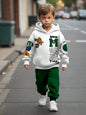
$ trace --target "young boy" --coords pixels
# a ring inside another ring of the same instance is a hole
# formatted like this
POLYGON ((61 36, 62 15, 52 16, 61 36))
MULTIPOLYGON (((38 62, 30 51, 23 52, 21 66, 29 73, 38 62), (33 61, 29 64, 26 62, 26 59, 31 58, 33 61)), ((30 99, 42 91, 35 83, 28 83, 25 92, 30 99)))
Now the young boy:
POLYGON ((59 62, 62 62, 62 71, 65 71, 68 63, 69 63, 69 58, 67 55, 67 45, 65 40, 64 37, 60 31, 59 26, 58 24, 52 24, 55 18, 55 8, 50 4, 44 4, 43 6, 42 4, 38 10, 38 17, 40 21, 41 22, 36 23, 36 25, 35 29, 31 35, 28 41, 26 47, 26 51, 24 52, 24 56, 23 58, 24 62, 24 66, 28 71, 29 67, 29 63, 31 59, 32 53, 34 53, 33 62, 35 65, 36 83, 38 94, 39 92, 41 96, 39 100, 39 105, 43 106, 46 105, 47 98, 47 94, 50 99, 49 106, 49 110, 52 111, 58 111, 58 109, 57 105, 56 100, 59 96, 59 62))

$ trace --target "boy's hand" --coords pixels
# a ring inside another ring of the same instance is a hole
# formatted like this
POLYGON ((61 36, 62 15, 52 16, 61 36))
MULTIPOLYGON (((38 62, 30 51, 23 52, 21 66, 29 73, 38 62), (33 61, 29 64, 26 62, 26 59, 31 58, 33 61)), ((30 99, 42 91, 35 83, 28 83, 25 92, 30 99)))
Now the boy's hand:
POLYGON ((24 65, 25 69, 29 70, 29 65, 24 65))
POLYGON ((62 71, 65 71, 67 69, 64 67, 62 67, 62 71))

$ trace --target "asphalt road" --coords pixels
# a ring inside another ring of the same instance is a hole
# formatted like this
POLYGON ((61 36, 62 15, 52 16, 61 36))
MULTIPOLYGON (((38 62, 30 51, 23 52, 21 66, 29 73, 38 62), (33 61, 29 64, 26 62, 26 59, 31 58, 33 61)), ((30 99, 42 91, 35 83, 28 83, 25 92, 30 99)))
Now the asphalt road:
POLYGON ((6 90, 9 92, 7 97, 2 105, 1 104, 0 111, 0 115, 45 115, 52 115, 50 114, 57 115, 86 115, 86 20, 79 20, 81 21, 73 20, 67 20, 66 20, 59 19, 54 21, 57 22, 61 25, 60 26, 61 30, 63 33, 66 39, 68 44, 68 48, 70 60, 70 64, 68 66, 67 71, 63 72, 60 69, 60 96, 58 100, 57 99, 59 110, 59 111, 55 113, 50 113, 48 110, 48 102, 46 107, 39 107, 37 101, 38 103, 38 95, 36 91, 35 83, 34 64, 33 66, 31 62, 30 70, 28 71, 25 70, 23 66, 23 64, 21 60, 22 56, 20 56, 16 63, 15 63, 13 67, 9 72, 7 76, 11 77, 11 80, 9 84, 7 85, 6 90))

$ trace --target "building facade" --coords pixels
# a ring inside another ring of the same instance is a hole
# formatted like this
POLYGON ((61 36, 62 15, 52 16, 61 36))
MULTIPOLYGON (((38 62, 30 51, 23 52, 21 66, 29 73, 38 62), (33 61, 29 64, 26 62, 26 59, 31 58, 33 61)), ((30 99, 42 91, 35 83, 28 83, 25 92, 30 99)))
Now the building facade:
POLYGON ((28 0, 0 0, 0 21, 15 21, 15 33, 18 37, 19 36, 28 28, 28 11, 29 7, 28 9, 29 5, 28 6, 29 2, 28 0))
POLYGON ((0 19, 2 19, 2 0, 0 0, 0 19))
POLYGON ((0 21, 15 21, 15 33, 18 37, 19 36, 26 31, 29 26, 29 22, 31 24, 37 17, 37 10, 39 5, 47 2, 45 1, 47 0, 0 0, 0 21))

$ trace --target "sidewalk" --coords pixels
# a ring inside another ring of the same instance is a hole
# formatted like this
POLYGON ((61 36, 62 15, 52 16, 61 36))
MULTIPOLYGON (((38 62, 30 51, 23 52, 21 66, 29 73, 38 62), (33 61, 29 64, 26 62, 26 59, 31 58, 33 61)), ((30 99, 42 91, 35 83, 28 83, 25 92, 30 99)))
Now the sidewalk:
POLYGON ((24 34, 21 34, 23 35, 18 38, 15 38, 15 45, 10 47, 0 47, 0 77, 2 73, 7 69, 8 65, 14 62, 17 57, 23 53, 25 49, 25 45, 29 37, 29 36, 32 32, 34 28, 34 26, 30 27, 24 34))

